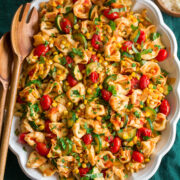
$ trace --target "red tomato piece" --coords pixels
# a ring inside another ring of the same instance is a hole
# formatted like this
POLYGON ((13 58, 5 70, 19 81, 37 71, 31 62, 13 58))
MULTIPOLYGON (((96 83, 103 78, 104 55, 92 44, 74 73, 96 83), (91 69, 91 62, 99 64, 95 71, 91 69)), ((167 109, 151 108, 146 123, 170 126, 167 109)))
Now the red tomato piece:
POLYGON ((46 121, 45 122, 45 132, 47 133, 51 133, 51 131, 49 127, 49 123, 52 123, 50 122, 52 121, 48 120, 46 121))
POLYGON ((146 88, 147 88, 150 83, 150 82, 149 78, 145 75, 143 75, 140 79, 139 85, 141 90, 142 88, 142 90, 146 88))
POLYGON ((79 171, 80 177, 84 177, 89 171, 91 169, 87 168, 79 168, 79 171))
POLYGON ((69 84, 71 87, 75 86, 78 82, 78 81, 74 79, 72 75, 69 74, 67 78, 67 80, 69 84))
POLYGON ((52 103, 51 97, 50 99, 49 95, 43 95, 40 100, 40 102, 42 109, 46 111, 47 109, 48 111, 52 103))
POLYGON ((142 153, 141 155, 141 153, 137 151, 133 151, 132 158, 134 161, 141 163, 144 161, 144 157, 142 153))
POLYGON ((91 40, 91 45, 92 45, 94 49, 98 50, 100 47, 101 43, 101 39, 99 35, 95 34, 94 34, 91 40))
POLYGON ((150 129, 143 127, 139 129, 138 128, 137 135, 138 137, 142 138, 144 136, 151 137, 152 133, 152 131, 150 129))
POLYGON ((36 145, 36 150, 39 154, 43 156, 47 156, 48 152, 49 154, 50 148, 48 148, 46 144, 41 142, 37 142, 36 145))
POLYGON ((158 54, 156 58, 159 62, 163 61, 167 58, 168 54, 166 49, 161 49, 158 54))
POLYGON ((73 59, 69 56, 67 56, 66 59, 67 64, 69 64, 73 63, 73 59))
POLYGON ((22 104, 25 102, 20 98, 22 97, 18 96, 16 101, 18 102, 16 103, 22 104))
POLYGON ((110 151, 113 153, 117 153, 119 150, 121 146, 121 139, 119 137, 115 137, 111 143, 110 151))
POLYGON ((91 134, 88 134, 84 135, 82 139, 83 139, 84 143, 87 145, 91 144, 93 140, 93 138, 91 134))
POLYGON ((92 55, 89 63, 92 62, 99 62, 99 60, 97 56, 96 55, 92 55))
POLYGON ((106 170, 107 169, 101 171, 101 174, 102 172, 104 179, 106 176, 106 170))
POLYGON ((146 38, 146 36, 145 32, 141 30, 140 33, 140 35, 137 41, 137 43, 142 44, 140 43, 145 42, 146 38))
POLYGON ((109 142, 109 143, 113 141, 113 136, 111 135, 107 137, 105 137, 105 141, 109 142))
POLYGON ((60 24, 62 31, 66 33, 67 34, 69 34, 72 30, 72 25, 70 20, 66 18, 63 18, 61 22, 60 23, 60 24))
POLYGON ((124 51, 128 51, 132 49, 132 44, 134 44, 130 41, 125 41, 123 44, 121 49, 124 51))
POLYGON ((165 99, 161 102, 160 109, 159 107, 160 112, 166 115, 167 117, 169 115, 170 111, 170 107, 169 102, 165 99))
POLYGON ((30 76, 34 76, 33 75, 35 71, 35 69, 31 69, 33 70, 29 71, 28 75, 30 76))
POLYGON ((78 0, 73 0, 73 4, 74 3, 78 0))
POLYGON ((78 64, 79 69, 81 72, 86 68, 85 64, 78 64))
POLYGON ((37 57, 44 56, 49 50, 49 46, 46 46, 43 44, 39 45, 34 49, 34 56, 39 56, 37 57))
POLYGON ((99 75, 96 71, 94 73, 93 71, 90 75, 90 78, 93 83, 96 83, 98 81, 99 75))
POLYGON ((138 89, 139 87, 139 80, 136 78, 132 78, 131 81, 131 88, 128 94, 126 95, 131 95, 133 93, 133 89, 138 89))
POLYGON ((104 17, 105 15, 108 19, 112 20, 116 20, 115 19, 119 18, 119 16, 118 12, 111 12, 111 9, 106 9, 103 11, 104 17))
POLYGON ((26 144, 26 141, 24 139, 27 133, 21 133, 19 136, 19 142, 22 144, 26 144))
POLYGON ((112 93, 104 89, 102 89, 101 92, 102 96, 105 101, 109 101, 110 97, 111 99, 112 93))

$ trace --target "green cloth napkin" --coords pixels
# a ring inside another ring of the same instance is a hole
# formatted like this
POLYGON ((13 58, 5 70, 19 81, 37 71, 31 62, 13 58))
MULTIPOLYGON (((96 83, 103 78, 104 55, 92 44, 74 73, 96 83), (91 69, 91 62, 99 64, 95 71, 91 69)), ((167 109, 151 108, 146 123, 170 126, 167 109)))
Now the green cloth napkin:
MULTIPOLYGON (((175 143, 173 147, 168 154, 164 157, 158 170, 155 175, 150 179, 153 180, 163 180, 167 179, 172 180, 180 180, 180 123, 179 121, 177 128, 177 135, 175 143)), ((0 36, 1 36, 6 32, 10 31, 11 22, 14 14, 19 5, 25 3, 30 2, 30 0, 0 0, 0 36)), ((5 180, 27 180, 30 179, 26 177, 20 168, 17 160, 14 154, 9 150, 5 175, 5 180)), ((174 32, 177 39, 177 40, 179 46, 180 36, 180 18, 174 18, 167 15, 163 13, 163 16, 166 23, 172 30, 174 32)), ((180 53, 178 50, 178 56, 180 59, 180 53)))

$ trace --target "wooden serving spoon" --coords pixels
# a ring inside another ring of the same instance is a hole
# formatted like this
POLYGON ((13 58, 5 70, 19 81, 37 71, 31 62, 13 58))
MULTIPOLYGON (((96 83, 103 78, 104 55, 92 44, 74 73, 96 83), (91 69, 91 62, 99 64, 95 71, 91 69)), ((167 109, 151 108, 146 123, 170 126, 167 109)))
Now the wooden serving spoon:
POLYGON ((30 13, 30 8, 31 4, 27 3, 23 9, 23 5, 20 6, 16 12, 12 22, 11 31, 11 41, 13 49, 15 56, 13 60, 13 72, 11 80, 10 88, 10 95, 9 104, 7 112, 7 115, 4 123, 3 134, 1 143, 0 148, 0 180, 3 180, 6 162, 8 148, 10 132, 11 132, 11 126, 14 112, 14 108, 16 100, 17 89, 21 66, 26 56, 29 55, 33 47, 32 46, 32 38, 35 33, 37 33, 38 29, 38 14, 37 9, 33 8, 30 13))
POLYGON ((0 136, 1 138, 1 133, 3 121, 3 117, 5 105, 6 97, 8 89, 8 87, 10 79, 11 63, 13 58, 13 54, 11 46, 10 35, 10 33, 5 33, 0 40, 0 84, 1 82, 0 89, 0 124, 0 136))

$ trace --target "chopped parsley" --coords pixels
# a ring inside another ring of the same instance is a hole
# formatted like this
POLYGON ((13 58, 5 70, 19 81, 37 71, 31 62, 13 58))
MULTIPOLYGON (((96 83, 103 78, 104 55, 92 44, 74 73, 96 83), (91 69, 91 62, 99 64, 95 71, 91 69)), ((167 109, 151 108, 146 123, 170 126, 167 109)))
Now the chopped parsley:
POLYGON ((114 21, 110 20, 109 24, 113 32, 116 28, 116 23, 114 21))

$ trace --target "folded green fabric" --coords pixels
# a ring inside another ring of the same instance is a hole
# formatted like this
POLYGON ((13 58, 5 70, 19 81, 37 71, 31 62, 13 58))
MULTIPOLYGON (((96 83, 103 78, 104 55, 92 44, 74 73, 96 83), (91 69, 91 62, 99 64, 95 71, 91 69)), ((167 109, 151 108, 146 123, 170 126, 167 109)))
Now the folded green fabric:
MULTIPOLYGON (((173 147, 169 153, 164 157, 161 163, 160 167, 156 173, 151 179, 152 180, 167 180, 165 179, 174 180, 180 180, 180 123, 179 121, 177 128, 177 135, 175 143, 173 147)), ((20 4, 30 2, 30 0, 0 0, 0 35, 1 37, 4 33, 9 31, 13 15, 20 4)), ((29 179, 24 175, 19 166, 16 158, 11 151, 9 151, 5 176, 5 180, 24 180, 29 179)), ((163 14, 166 24, 172 29, 176 36, 178 44, 179 46, 180 40, 180 18, 174 18, 169 16, 165 14, 163 14)), ((180 57, 180 52, 178 52, 178 57, 180 57)))

